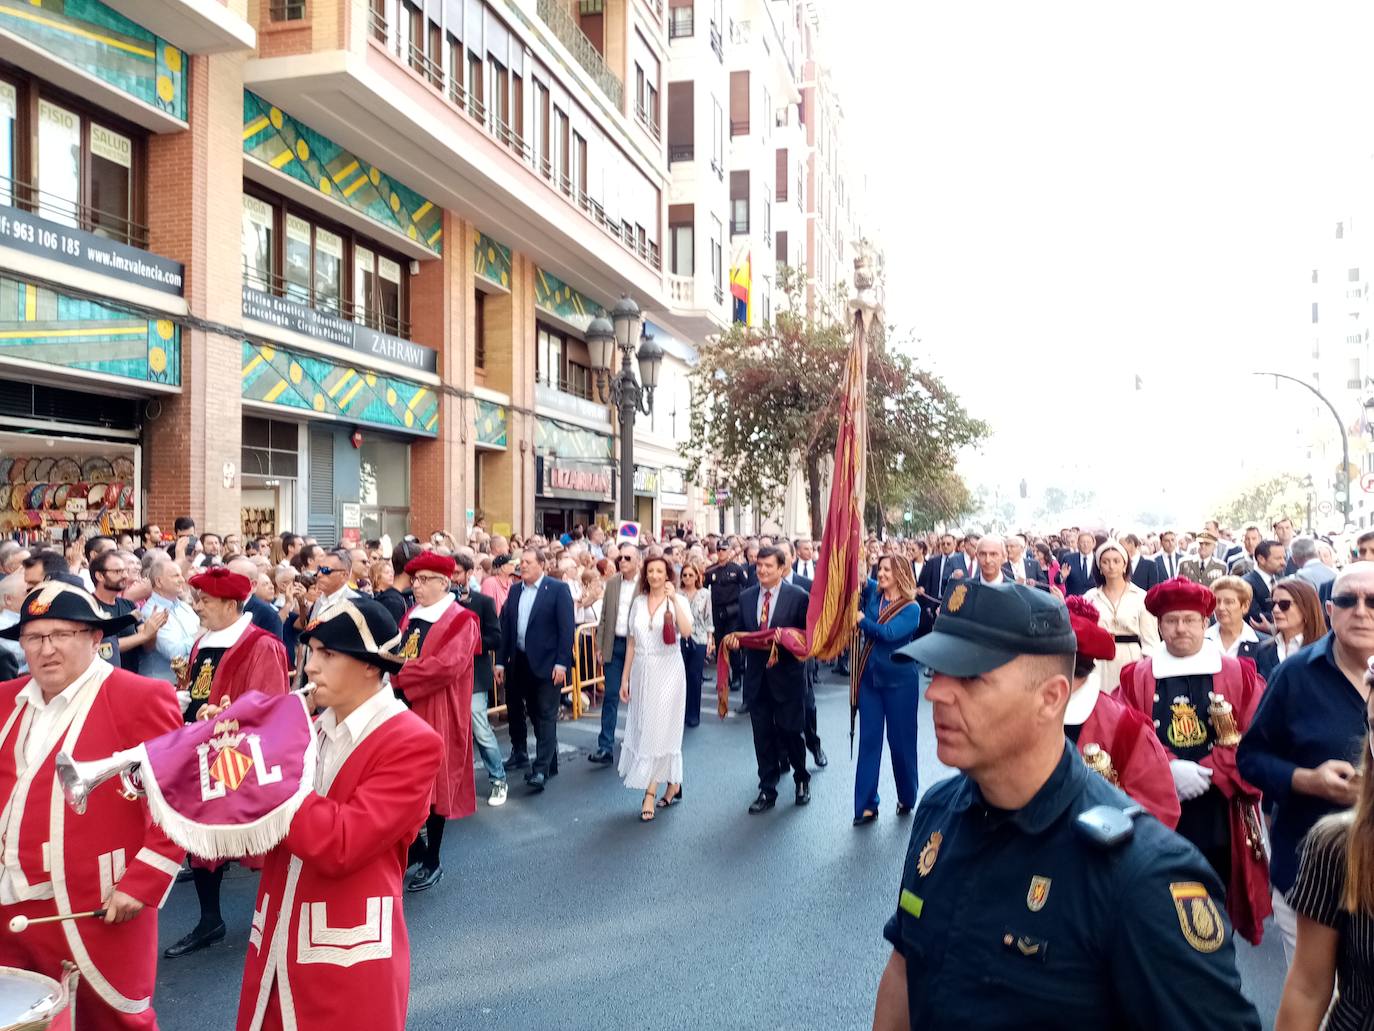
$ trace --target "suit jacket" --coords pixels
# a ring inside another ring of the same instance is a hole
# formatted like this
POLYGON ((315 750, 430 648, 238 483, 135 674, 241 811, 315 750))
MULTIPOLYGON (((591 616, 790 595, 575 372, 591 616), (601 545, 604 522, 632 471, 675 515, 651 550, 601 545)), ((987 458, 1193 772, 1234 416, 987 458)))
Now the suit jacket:
POLYGON ((475 693, 490 692, 493 686, 493 662, 501 644, 501 624, 494 600, 481 592, 469 590, 465 595, 458 595, 459 603, 476 615, 479 619, 482 651, 474 660, 474 684, 473 689, 475 693))
MULTIPOLYGON (((546 575, 539 582, 537 595, 530 612, 526 630, 524 653, 535 676, 541 679, 551 678, 555 665, 571 672, 576 625, 572 596, 566 584, 546 575)), ((519 598, 529 588, 520 580, 511 589, 501 613, 502 640, 497 665, 505 668, 517 652, 519 598)))
POLYGON ((1067 560, 1067 573, 1063 585, 1066 595, 1084 595, 1090 590, 1097 586, 1093 573, 1095 562, 1093 556, 1083 556, 1078 552, 1074 552, 1067 560), (1086 557, 1086 568, 1084 561, 1086 557))
POLYGON ((1247 620, 1264 619, 1269 619, 1272 613, 1273 603, 1270 590, 1262 574, 1257 570, 1250 570, 1243 578, 1250 586, 1252 590, 1252 601, 1247 614, 1247 620))
POLYGON ((1165 553, 1161 553, 1153 557, 1159 571, 1159 583, 1177 577, 1178 573, 1178 568, 1184 560, 1185 556, 1176 551, 1172 555, 1174 567, 1172 573, 1167 565, 1165 553))
POLYGON ((250 595, 245 604, 244 610, 251 615, 252 624, 274 635, 280 640, 284 640, 284 630, 282 621, 274 606, 262 600, 255 595, 250 595))
POLYGON ((812 579, 794 573, 788 582, 806 592, 809 599, 809 594, 813 583, 812 579))
POLYGON ((954 572, 958 571, 968 576, 968 568, 964 561, 965 557, 961 551, 947 557, 937 554, 928 558, 922 571, 922 576, 918 584, 929 597, 938 603, 942 597, 954 572), (943 576, 941 576, 941 558, 946 558, 943 576))
MULTIPOLYGON (((793 656, 787 649, 778 647, 776 664, 767 667, 770 651, 744 649, 744 700, 750 705, 766 689, 773 704, 778 707, 777 721, 781 727, 790 727, 794 721, 800 729, 805 686, 804 663, 793 656)), ((793 627, 805 630, 808 595, 800 587, 784 582, 779 584, 770 609, 769 627, 793 627)), ((754 586, 742 593, 740 600, 740 629, 746 633, 759 630, 758 611, 761 587, 754 586)))
POLYGON ((1136 567, 1131 574, 1131 581, 1146 591, 1164 580, 1160 566, 1156 563, 1152 557, 1138 556, 1136 567))
POLYGON ((604 661, 609 661, 613 653, 622 587, 632 593, 637 589, 637 580, 626 583, 622 575, 618 573, 606 580, 600 620, 596 632, 597 647, 604 661))
MULTIPOLYGON (((1038 582, 1048 584, 1048 575, 1035 558, 1026 555, 1023 560, 1025 567, 1027 584, 1038 582)), ((1014 583, 1016 578, 1013 564, 1008 560, 1003 567, 1003 576, 1008 580, 1014 583)))

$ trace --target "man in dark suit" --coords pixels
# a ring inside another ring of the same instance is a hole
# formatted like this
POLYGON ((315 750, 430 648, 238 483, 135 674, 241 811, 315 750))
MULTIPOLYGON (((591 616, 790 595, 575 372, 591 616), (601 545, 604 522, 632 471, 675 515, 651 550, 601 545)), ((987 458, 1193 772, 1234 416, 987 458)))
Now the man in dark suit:
MULTIPOLYGON (((759 776, 759 794, 749 808, 751 815, 765 812, 776 804, 778 782, 781 774, 779 749, 784 750, 796 784, 796 805, 804 805, 811 801, 803 730, 805 723, 805 665, 784 648, 778 648, 776 662, 769 667, 770 650, 745 650, 744 655, 744 700, 748 703, 759 776)), ((787 563, 781 550, 773 547, 760 547, 755 564, 758 584, 743 592, 740 599, 741 630, 747 633, 763 628, 793 627, 805 629, 807 596, 801 588, 782 582, 787 563)))
MULTIPOLYGON (((284 629, 282 621, 274 606, 257 597, 256 593, 251 593, 244 605, 244 611, 250 615, 252 624, 273 634, 280 640, 284 640, 284 629)), ((230 571, 247 577, 255 586, 261 573, 255 563, 247 557, 236 557, 226 564, 230 571)), ((288 663, 294 663, 294 656, 288 656, 288 663)))
POLYGON ((1159 582, 1163 582, 1178 577, 1179 567, 1184 558, 1177 550, 1177 537, 1174 531, 1166 530, 1160 534, 1160 552, 1154 559, 1159 575, 1159 582))
POLYGON ((922 570, 922 575, 918 585, 918 594, 928 597, 937 605, 954 574, 958 573, 960 578, 967 576, 968 571, 962 551, 956 551, 956 541, 953 535, 945 534, 940 537, 938 551, 928 558, 922 570))
POLYGON ((1147 591, 1162 580, 1158 565, 1151 559, 1140 555, 1140 540, 1134 533, 1128 533, 1121 538, 1121 542, 1129 557, 1129 577, 1132 583, 1147 591))
POLYGON ((495 684, 506 684, 512 754, 507 768, 517 768, 528 757, 525 718, 526 707, 530 710, 536 738, 536 755, 530 773, 524 777, 532 792, 543 792, 549 777, 557 774, 556 724, 561 693, 571 667, 576 626, 572 598, 567 585, 544 575, 545 557, 542 551, 532 548, 523 550, 520 559, 521 581, 512 587, 501 613, 502 640, 494 673, 495 684))
POLYGON ((1005 538, 1005 545, 1007 560, 1003 567, 1003 575, 1009 581, 1029 584, 1033 586, 1038 582, 1048 585, 1048 575, 1036 559, 1027 553, 1025 538, 1020 535, 1011 535, 1005 538))
POLYGON ((1245 574, 1244 579, 1252 588, 1252 603, 1246 615, 1251 624, 1261 628, 1271 621, 1273 608, 1272 591, 1288 561, 1286 551, 1278 541, 1264 540, 1255 547, 1254 554, 1255 568, 1245 574))
POLYGON ((1084 531, 1079 534, 1077 540, 1077 551, 1067 557, 1067 561, 1061 565, 1065 595, 1083 595, 1097 585, 1093 574, 1095 563, 1094 552, 1097 541, 1092 533, 1084 531))
POLYGON ((1295 530, 1292 520, 1286 516, 1281 516, 1272 525, 1275 540, 1284 548, 1286 559, 1283 575, 1287 576, 1295 574, 1300 566, 1292 560, 1291 555, 1292 544, 1295 537, 1295 530))

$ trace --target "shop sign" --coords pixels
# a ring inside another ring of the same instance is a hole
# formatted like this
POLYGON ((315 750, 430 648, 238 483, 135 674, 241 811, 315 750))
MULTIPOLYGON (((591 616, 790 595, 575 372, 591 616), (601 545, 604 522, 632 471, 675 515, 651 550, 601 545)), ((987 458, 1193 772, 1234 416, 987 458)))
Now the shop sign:
POLYGON ((654 468, 635 465, 634 470, 633 487, 635 494, 654 496, 658 494, 659 486, 660 470, 654 468))
POLYGON ((682 469, 669 466, 662 469, 660 477, 660 488, 664 494, 686 495, 685 473, 682 469))
POLYGON ((432 373, 437 371, 437 355, 434 350, 382 333, 333 313, 314 308, 289 298, 272 295, 245 286, 243 290, 242 309, 243 316, 362 353, 378 359, 384 359, 416 370, 432 373))
POLYGON ((608 500, 612 499, 613 466, 560 461, 540 457, 539 461, 542 468, 542 486, 544 495, 567 495, 608 500))
POLYGON ((341 527, 346 529, 361 528, 361 505, 357 503, 342 502, 341 507, 341 527))
POLYGON ((0 246, 9 247, 31 255, 55 260, 64 264, 179 297, 183 288, 183 268, 182 264, 141 249, 47 220, 32 213, 11 207, 0 207, 0 246))

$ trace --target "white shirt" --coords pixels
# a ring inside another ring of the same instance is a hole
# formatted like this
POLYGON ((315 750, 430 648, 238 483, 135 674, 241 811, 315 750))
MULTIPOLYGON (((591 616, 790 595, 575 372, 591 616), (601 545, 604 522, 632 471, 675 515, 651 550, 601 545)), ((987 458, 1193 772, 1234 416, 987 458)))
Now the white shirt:
POLYGON ((815 559, 809 559, 803 560, 798 559, 795 570, 796 574, 811 580, 815 580, 815 559))
POLYGON ((201 635, 197 642, 199 648, 229 648, 236 644, 251 625, 252 617, 250 613, 244 612, 233 624, 221 630, 215 631, 208 631, 201 635))
POLYGON ((626 580, 622 577, 619 594, 615 633, 616 637, 629 637, 629 613, 631 604, 635 596, 635 580, 626 580))
POLYGON ((455 596, 446 590, 441 599, 432 605, 424 606, 416 605, 409 613, 410 619, 419 619, 431 624, 435 623, 456 600, 455 596))
POLYGON ((320 619, 326 612, 352 597, 356 597, 356 593, 345 584, 339 590, 331 594, 319 597, 310 615, 311 620, 320 619))
POLYGON ((1273 635, 1276 642, 1276 649, 1279 662, 1283 662, 1287 657, 1298 650, 1303 647, 1303 635, 1299 634, 1294 637, 1291 644, 1287 643, 1281 633, 1273 635))
POLYGON ((1028 579, 1026 568, 1024 554, 1020 559, 1014 560, 1009 560, 1012 569, 1013 579, 1022 580, 1028 579))
MULTIPOLYGON (((1255 630, 1247 623, 1243 623, 1241 632, 1229 648, 1224 649, 1224 654, 1231 657, 1237 657, 1240 645, 1247 641, 1259 642, 1258 636, 1255 630)), ((1221 631, 1219 623, 1214 623, 1205 630, 1204 637, 1213 641, 1221 648, 1221 631)))
POLYGON ((977 582, 991 586, 999 585, 1006 582, 1001 570, 999 570, 995 579, 984 579, 980 571, 976 574, 977 578, 977 582))
POLYGON ((319 719, 317 726, 319 754, 314 788, 321 794, 327 793, 343 764, 357 746, 373 720, 393 706, 405 707, 386 686, 382 686, 373 696, 361 704, 340 723, 333 709, 327 709, 319 719))
POLYGON ((780 589, 780 585, 769 588, 765 588, 760 585, 759 600, 756 612, 756 619, 759 629, 766 629, 771 623, 776 614, 776 606, 780 589), (768 625, 763 622, 763 607, 766 596, 768 600, 769 610, 768 614, 769 618, 768 625))

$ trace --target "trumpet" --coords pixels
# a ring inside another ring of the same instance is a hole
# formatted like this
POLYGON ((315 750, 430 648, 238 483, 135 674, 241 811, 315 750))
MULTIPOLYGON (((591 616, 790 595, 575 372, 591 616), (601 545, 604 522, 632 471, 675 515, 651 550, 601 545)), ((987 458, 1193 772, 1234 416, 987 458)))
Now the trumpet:
MULTIPOLYGON (((120 751, 100 760, 76 761, 63 750, 58 753, 55 760, 56 774, 66 802, 78 816, 85 813, 91 793, 103 783, 116 777, 120 779, 122 795, 131 802, 146 795, 140 772, 141 764, 145 756, 141 747, 120 751)), ((290 692, 309 699, 314 690, 314 684, 308 684, 303 688, 290 692)))

